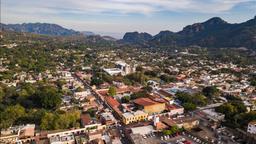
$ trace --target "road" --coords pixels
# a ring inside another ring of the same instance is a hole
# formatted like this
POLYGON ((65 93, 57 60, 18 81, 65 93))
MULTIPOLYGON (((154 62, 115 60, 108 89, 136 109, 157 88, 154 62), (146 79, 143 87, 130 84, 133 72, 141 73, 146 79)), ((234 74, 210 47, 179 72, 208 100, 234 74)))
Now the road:
MULTIPOLYGON (((92 94, 96 99, 99 103, 99 104, 103 105, 104 109, 109 108, 111 110, 113 109, 105 102, 104 98, 99 95, 86 81, 81 79, 81 78, 76 75, 73 75, 73 77, 77 79, 79 81, 83 83, 85 87, 86 88, 90 89, 90 90, 92 94)), ((117 119, 117 123, 110 128, 117 128, 121 135, 121 140, 122 144, 128 144, 129 142, 129 141, 125 135, 124 130, 125 127, 123 125, 118 119, 119 118, 115 117, 117 119)))

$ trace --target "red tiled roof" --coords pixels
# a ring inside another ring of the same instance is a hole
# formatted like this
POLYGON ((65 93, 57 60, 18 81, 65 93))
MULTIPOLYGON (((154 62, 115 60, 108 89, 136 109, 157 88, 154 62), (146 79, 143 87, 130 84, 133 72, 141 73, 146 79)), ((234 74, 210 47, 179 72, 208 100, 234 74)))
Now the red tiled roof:
POLYGON ((166 105, 166 106, 168 110, 172 110, 182 108, 181 106, 174 104, 170 104, 166 105))
POLYGON ((89 114, 82 114, 81 116, 81 120, 84 125, 87 125, 91 123, 91 118, 89 114))
POLYGON ((120 105, 120 103, 112 97, 110 96, 106 96, 105 99, 109 105, 113 108, 115 107, 119 107, 120 105))
POLYGON ((157 104, 158 104, 158 103, 148 98, 138 98, 134 100, 134 104, 135 103, 139 105, 146 106, 157 104))

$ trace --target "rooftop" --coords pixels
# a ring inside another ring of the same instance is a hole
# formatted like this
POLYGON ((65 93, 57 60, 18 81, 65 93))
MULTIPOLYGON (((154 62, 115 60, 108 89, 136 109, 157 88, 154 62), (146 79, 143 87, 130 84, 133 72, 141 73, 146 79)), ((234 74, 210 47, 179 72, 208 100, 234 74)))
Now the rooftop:
POLYGON ((119 107, 120 105, 120 103, 112 97, 110 96, 106 96, 105 99, 109 105, 113 108, 114 107, 119 107))
POLYGON ((134 103, 139 105, 146 106, 158 104, 158 102, 156 102, 148 98, 138 98, 134 100, 134 103))

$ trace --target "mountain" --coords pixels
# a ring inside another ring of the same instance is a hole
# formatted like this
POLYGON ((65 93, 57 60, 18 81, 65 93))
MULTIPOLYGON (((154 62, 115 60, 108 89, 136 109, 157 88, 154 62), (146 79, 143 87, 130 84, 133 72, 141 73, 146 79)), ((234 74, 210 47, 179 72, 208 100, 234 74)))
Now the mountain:
POLYGON ((21 24, 0 24, 1 28, 4 28, 2 29, 7 30, 19 32, 26 32, 38 34, 49 35, 60 36, 64 36, 77 35, 81 33, 76 31, 75 31, 71 29, 67 29, 62 27, 62 26, 56 24, 40 23, 25 23, 21 24))
POLYGON ((101 36, 104 40, 111 41, 116 41, 118 40, 110 36, 101 36))
POLYGON ((167 31, 162 31, 153 37, 152 38, 149 42, 151 45, 156 45, 154 46, 161 45, 176 45, 176 34, 173 32, 166 30, 167 31))
POLYGON ((127 32, 123 37, 122 42, 133 44, 144 44, 153 38, 152 35, 151 35, 147 33, 130 32, 127 32))
POLYGON ((256 49, 256 15, 254 18, 245 22, 237 24, 231 24, 225 21, 218 17, 215 17, 201 23, 196 23, 185 27, 180 31, 175 33, 170 31, 162 31, 156 35, 151 38, 149 37, 146 39, 141 38, 140 33, 125 33, 128 34, 124 36, 123 40, 127 42, 135 42, 138 44, 145 44, 155 46, 167 46, 165 47, 174 46, 187 46, 196 45, 204 47, 245 47, 249 48, 256 49))
POLYGON ((197 45, 207 47, 241 47, 256 48, 256 22, 255 18, 243 23, 237 24, 231 24, 226 22, 220 18, 213 18, 203 23, 199 23, 187 26, 181 31, 177 33, 177 41, 178 45, 186 46, 191 45, 197 45))
POLYGON ((95 33, 88 31, 82 31, 81 33, 86 36, 88 36, 97 35, 95 33))

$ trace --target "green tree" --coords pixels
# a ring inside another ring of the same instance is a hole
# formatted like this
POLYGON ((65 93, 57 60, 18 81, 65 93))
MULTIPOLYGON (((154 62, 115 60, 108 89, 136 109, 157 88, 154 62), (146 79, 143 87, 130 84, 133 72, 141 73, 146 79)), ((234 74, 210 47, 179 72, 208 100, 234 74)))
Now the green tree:
POLYGON ((130 96, 125 96, 121 98, 121 102, 124 103, 128 103, 130 100, 130 96))
POLYGON ((43 108, 50 109, 54 109, 59 107, 61 103, 62 99, 61 101, 61 93, 59 92, 58 91, 55 87, 49 86, 45 86, 43 87, 37 92, 36 97, 40 98, 39 99, 40 104, 43 108))
POLYGON ((55 114, 49 113, 44 113, 46 114, 42 117, 40 127, 42 130, 47 130, 54 129, 54 125, 53 127, 54 123, 53 122, 55 118, 54 115, 55 114))
POLYGON ((200 93, 196 93, 195 95, 194 93, 192 100, 193 98, 193 102, 197 105, 201 106, 205 106, 207 103, 207 99, 204 95, 200 93))
POLYGON ((58 79, 56 83, 59 88, 63 88, 61 87, 67 83, 66 80, 62 79, 58 79))
POLYGON ((192 103, 186 102, 188 103, 183 103, 182 105, 186 111, 192 111, 196 109, 196 105, 192 103))
POLYGON ((4 89, 0 87, 0 102, 2 102, 4 98, 5 94, 4 90, 2 90, 4 89))
POLYGON ((219 89, 218 91, 217 87, 213 86, 211 86, 203 88, 202 93, 207 97, 211 99, 212 98, 219 96, 219 89))
POLYGON ((117 95, 116 94, 116 87, 112 86, 111 85, 108 91, 108 95, 113 96, 117 95))
POLYGON ((98 86, 102 84, 103 84, 103 80, 98 77, 92 77, 90 85, 94 85, 98 86))
POLYGON ((217 112, 225 114, 226 119, 227 118, 230 118, 236 114, 237 112, 237 108, 230 103, 226 103, 220 106, 215 109, 216 111, 217 112))
POLYGON ((130 98, 133 100, 138 98, 145 97, 147 96, 147 92, 145 91, 139 91, 139 92, 131 94, 130 98))
POLYGON ((163 134, 166 135, 170 135, 174 134, 178 132, 180 132, 184 129, 177 127, 179 126, 175 125, 173 126, 168 130, 163 130, 163 134))
POLYGON ((176 80, 176 78, 172 76, 165 74, 164 74, 160 76, 160 79, 165 82, 168 83, 177 81, 176 80))
POLYGON ((7 128, 13 125, 16 121, 17 120, 22 117, 25 116, 26 113, 24 107, 23 107, 19 105, 14 105, 16 106, 10 106, 6 108, 3 112, 0 112, 0 120, 1 122, 0 127, 1 129, 6 128, 7 128))

